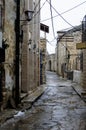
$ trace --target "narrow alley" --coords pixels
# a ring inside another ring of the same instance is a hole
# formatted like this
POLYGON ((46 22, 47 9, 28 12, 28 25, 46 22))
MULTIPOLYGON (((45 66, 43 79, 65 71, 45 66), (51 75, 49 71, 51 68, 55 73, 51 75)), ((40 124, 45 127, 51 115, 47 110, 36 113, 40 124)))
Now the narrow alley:
POLYGON ((56 73, 52 72, 47 72, 46 75, 46 80, 47 78, 46 84, 47 82, 47 88, 41 97, 33 104, 32 108, 27 111, 19 118, 16 117, 16 118, 9 120, 1 126, 0 130, 86 130, 86 104, 77 94, 71 86, 72 84, 73 83, 69 80, 62 79, 62 78, 56 75, 56 73))

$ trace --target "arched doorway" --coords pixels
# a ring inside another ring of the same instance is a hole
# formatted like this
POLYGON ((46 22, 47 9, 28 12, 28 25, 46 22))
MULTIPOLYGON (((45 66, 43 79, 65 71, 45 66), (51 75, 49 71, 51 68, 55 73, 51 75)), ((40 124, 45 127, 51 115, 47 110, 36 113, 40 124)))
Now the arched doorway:
POLYGON ((49 60, 49 71, 51 71, 51 60, 49 60))

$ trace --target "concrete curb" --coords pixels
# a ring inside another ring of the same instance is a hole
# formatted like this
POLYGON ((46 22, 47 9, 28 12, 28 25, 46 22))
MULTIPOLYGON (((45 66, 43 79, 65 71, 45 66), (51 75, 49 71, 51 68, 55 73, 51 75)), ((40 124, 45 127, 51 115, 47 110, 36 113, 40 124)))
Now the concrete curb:
POLYGON ((77 96, 78 94, 80 98, 86 103, 86 96, 85 98, 82 94, 83 91, 81 86, 75 83, 72 85, 71 86, 77 94, 77 96))
POLYGON ((45 84, 40 86, 39 86, 36 91, 35 91, 22 100, 22 102, 28 102, 32 104, 34 102, 43 94, 47 87, 45 84))
POLYGON ((24 106, 21 105, 21 107, 16 109, 7 109, 2 112, 0 112, 0 125, 1 125, 7 121, 8 120, 15 117, 13 116, 19 112, 19 111, 23 112, 30 109, 35 102, 35 101, 39 99, 39 98, 45 91, 47 89, 46 84, 39 86, 36 91, 34 91, 31 95, 27 96, 26 95, 24 99, 23 97, 21 104, 23 103, 24 106))

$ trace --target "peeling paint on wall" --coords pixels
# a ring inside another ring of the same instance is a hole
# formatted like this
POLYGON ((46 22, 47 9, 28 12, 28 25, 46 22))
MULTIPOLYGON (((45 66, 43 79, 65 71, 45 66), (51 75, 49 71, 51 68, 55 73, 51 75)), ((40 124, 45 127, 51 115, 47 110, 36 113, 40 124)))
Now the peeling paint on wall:
POLYGON ((15 62, 14 64, 15 58, 15 27, 16 11, 16 4, 13 0, 9 0, 7 1, 5 0, 5 16, 4 28, 3 39, 6 40, 7 38, 6 44, 10 45, 9 46, 5 51, 5 66, 4 64, 5 68, 5 82, 6 88, 9 88, 7 89, 12 90, 13 86, 15 85, 14 82, 15 77, 14 73, 15 65, 14 67, 15 62))

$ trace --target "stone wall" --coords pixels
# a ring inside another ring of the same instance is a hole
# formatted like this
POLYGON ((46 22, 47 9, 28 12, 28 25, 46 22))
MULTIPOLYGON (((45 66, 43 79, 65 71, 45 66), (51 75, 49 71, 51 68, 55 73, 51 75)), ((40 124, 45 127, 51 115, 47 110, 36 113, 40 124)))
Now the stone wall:
POLYGON ((2 13, 2 40, 4 44, 7 44, 7 48, 5 50, 5 62, 3 62, 3 67, 4 65, 2 72, 2 82, 3 90, 2 88, 3 94, 3 108, 5 108, 9 99, 9 97, 12 97, 13 95, 13 91, 15 87, 15 27, 16 11, 16 5, 15 1, 11 0, 6 0, 3 2, 2 13))
POLYGON ((6 1, 5 2, 5 19, 4 26, 3 39, 8 41, 5 42, 10 46, 6 49, 5 54, 6 52, 5 59, 5 75, 6 79, 5 84, 6 82, 6 88, 9 88, 11 91, 14 86, 14 78, 15 78, 14 74, 14 70, 15 68, 14 66, 15 62, 14 64, 15 58, 15 25, 14 27, 15 23, 16 14, 15 10, 16 12, 16 6, 15 2, 11 0, 11 1, 10 0, 6 1))
MULTIPOLYGON (((39 21, 40 17, 40 15, 38 12, 36 16, 33 16, 33 18, 30 22, 29 20, 29 25, 28 22, 23 26, 23 30, 24 36, 22 48, 22 85, 21 83, 22 87, 22 91, 28 93, 30 93, 36 90, 39 85, 40 80, 39 79, 39 72, 40 68, 39 61, 39 48, 40 34, 40 30, 39 25, 40 25, 38 21, 39 21), (33 23, 38 23, 36 24, 33 23)), ((34 2, 33 4, 33 0, 32 1, 30 0, 25 0, 25 6, 26 4, 25 9, 27 10, 31 10, 33 11, 35 7, 35 13, 39 10, 40 5, 39 3, 39 7, 38 5, 36 9, 35 6, 37 5, 38 0, 34 1, 34 2)))
POLYGON ((82 72, 77 70, 74 70, 73 73, 73 81, 79 84, 81 84, 81 78, 82 72))
POLYGON ((57 72, 60 76, 61 74, 61 65, 64 63, 66 63, 66 69, 69 71, 78 69, 76 70, 80 70, 80 55, 81 51, 76 49, 76 44, 77 42, 81 42, 81 33, 80 26, 78 26, 76 30, 74 30, 72 29, 67 32, 68 31, 63 32, 65 31, 58 31, 58 36, 59 40, 57 44, 57 72), (61 40, 60 38, 61 36, 61 40), (63 35, 64 34, 66 35, 63 35))
POLYGON ((46 73, 45 75, 46 69, 46 39, 40 39, 40 83, 42 84, 46 83, 46 73))
POLYGON ((82 86, 86 91, 86 50, 83 50, 83 69, 82 74, 83 72, 82 81, 82 86))
POLYGON ((21 62, 22 60, 21 67, 21 91, 23 92, 27 92, 28 90, 29 85, 27 88, 27 77, 28 79, 27 75, 28 71, 27 70, 27 66, 28 60, 29 60, 27 56, 28 46, 28 40, 27 36, 28 28, 27 30, 28 26, 24 25, 26 26, 23 26, 24 30, 23 28, 23 42, 22 46, 21 50, 22 48, 21 53, 22 51, 21 58, 21 62))

